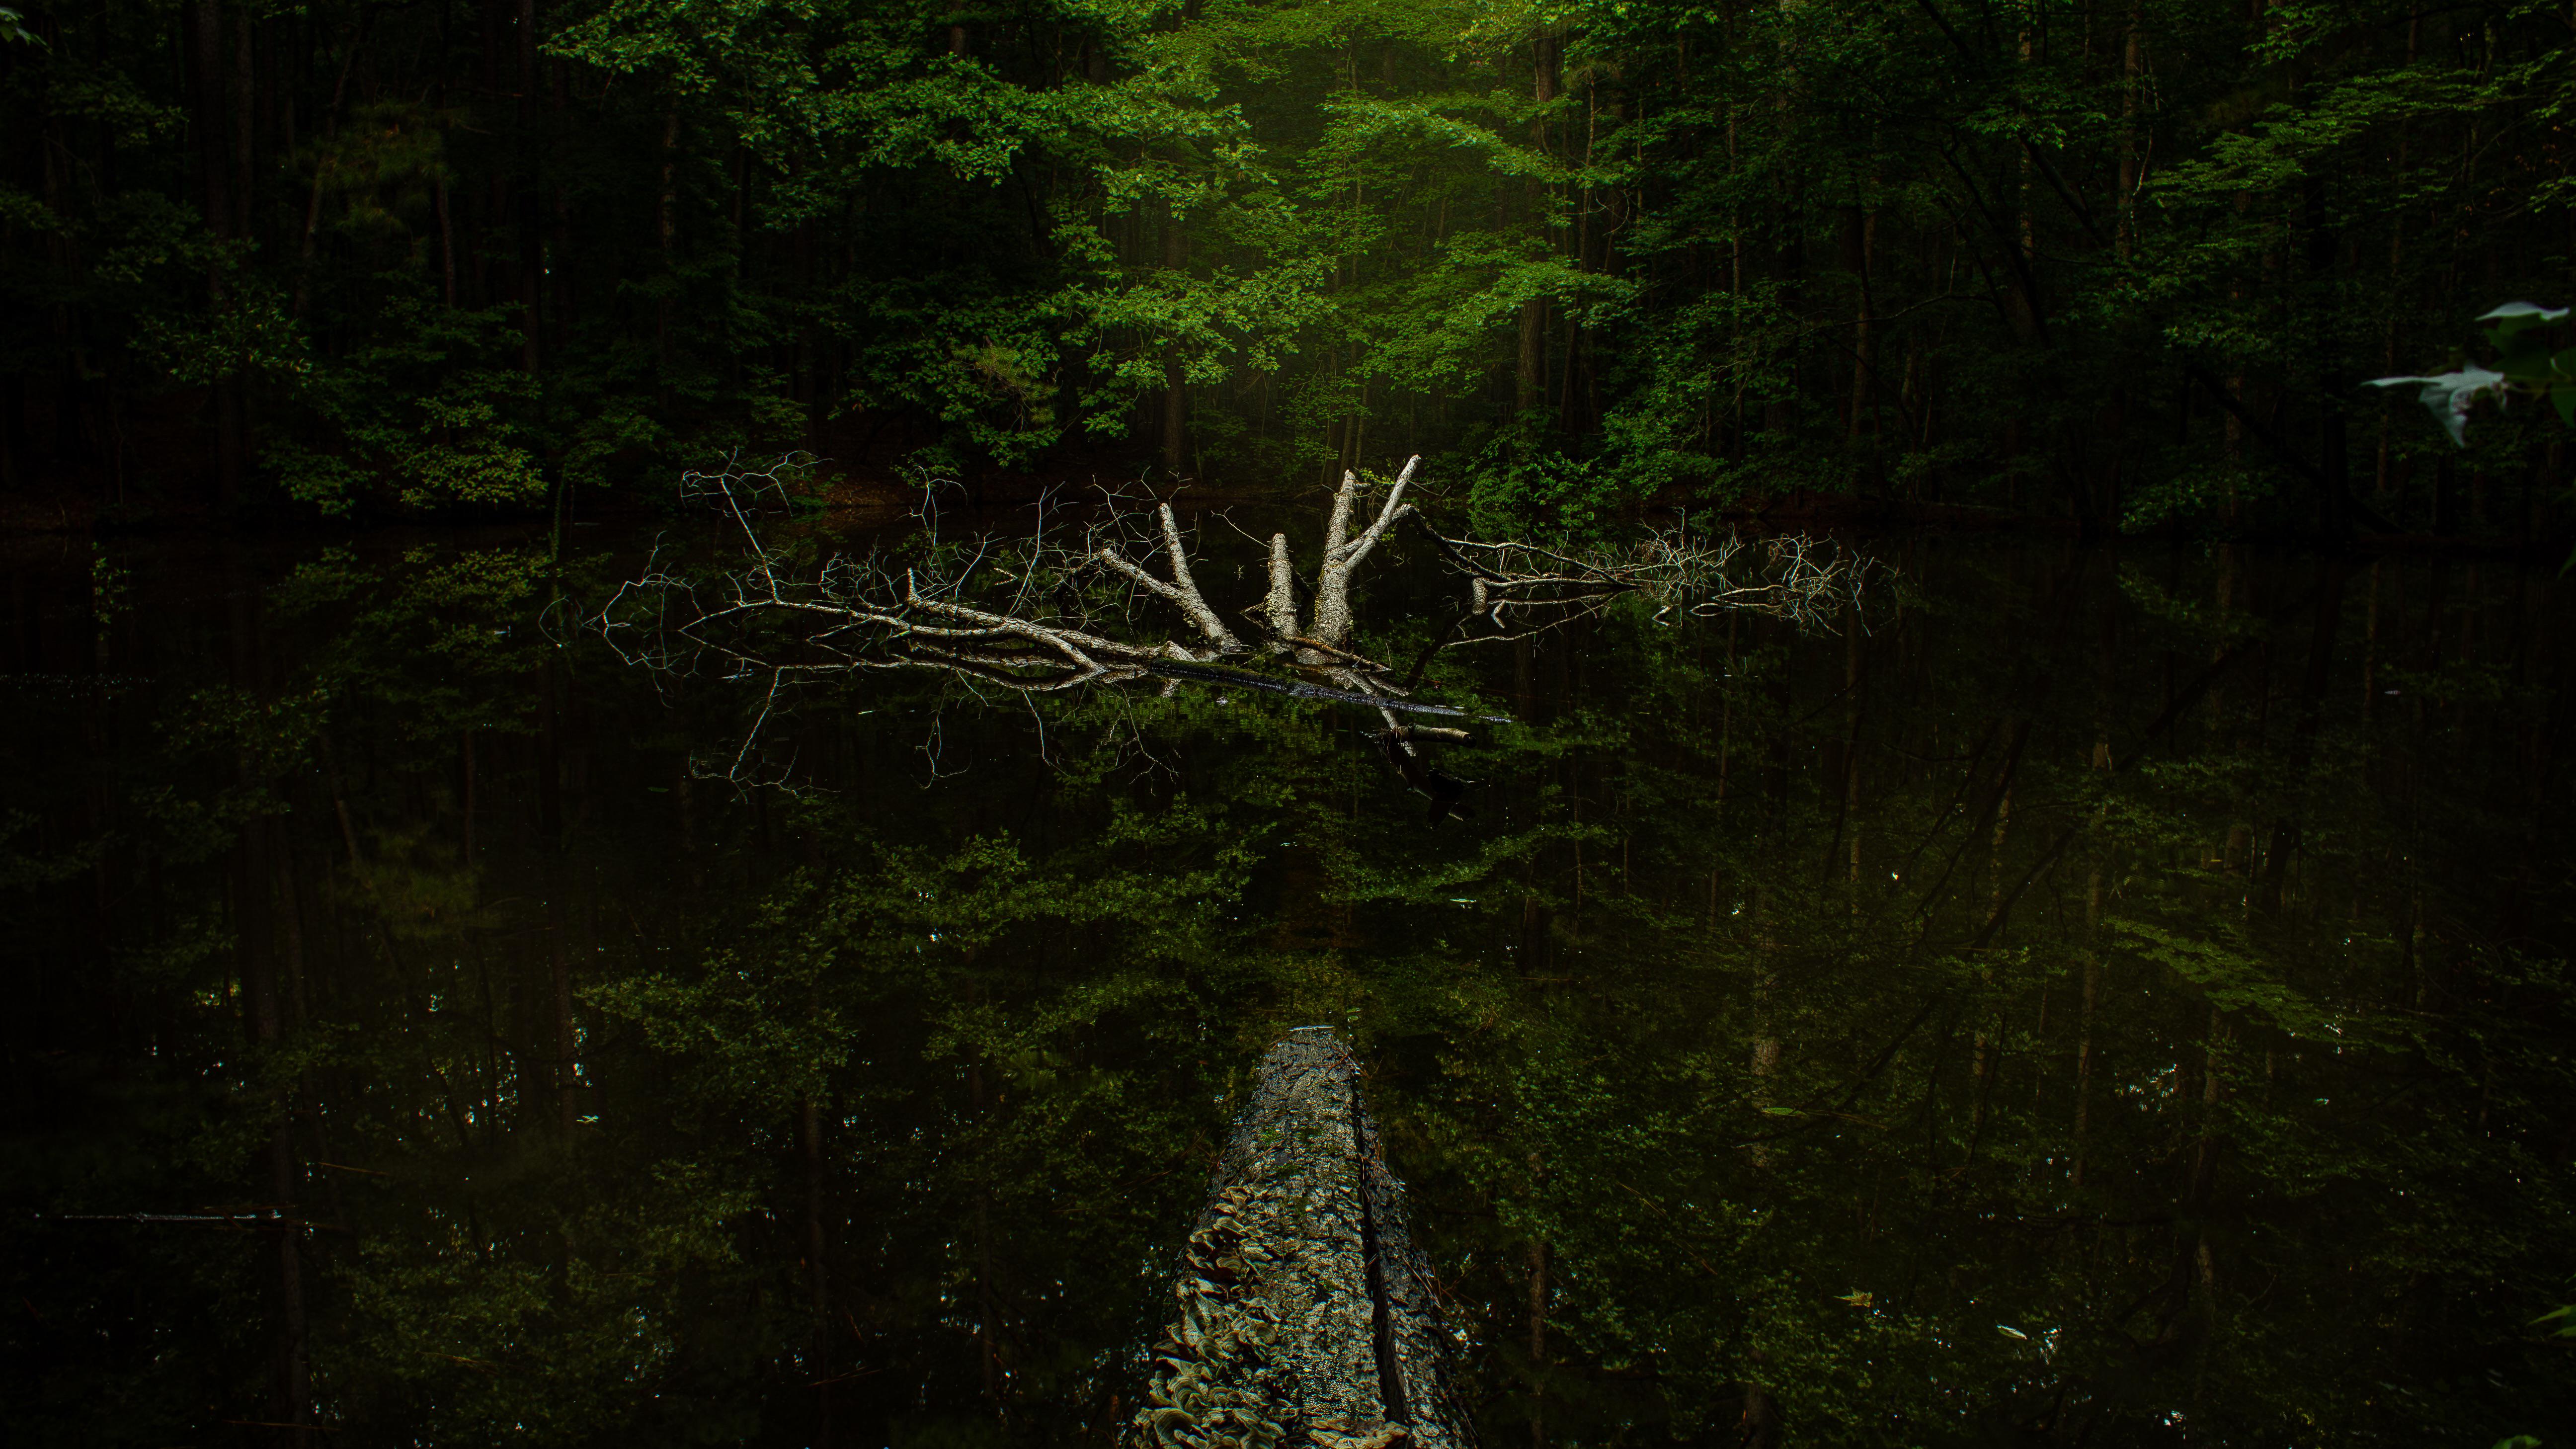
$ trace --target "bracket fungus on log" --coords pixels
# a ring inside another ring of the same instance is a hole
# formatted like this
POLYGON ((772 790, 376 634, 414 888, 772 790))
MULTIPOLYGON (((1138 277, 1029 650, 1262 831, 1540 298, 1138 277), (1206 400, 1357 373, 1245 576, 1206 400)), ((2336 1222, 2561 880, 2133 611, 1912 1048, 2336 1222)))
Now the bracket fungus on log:
POLYGON ((1155 1348, 1147 1396, 1126 1437, 1126 1449, 1474 1449, 1472 1423, 1452 1384, 1452 1339, 1443 1324, 1429 1268, 1407 1233, 1403 1188, 1385 1165, 1382 1144, 1357 1090, 1355 1061, 1330 1027, 1295 1030, 1271 1048, 1257 1068, 1252 1102, 1238 1119, 1216 1172, 1211 1197, 1188 1242, 1175 1288, 1178 1314, 1155 1348))

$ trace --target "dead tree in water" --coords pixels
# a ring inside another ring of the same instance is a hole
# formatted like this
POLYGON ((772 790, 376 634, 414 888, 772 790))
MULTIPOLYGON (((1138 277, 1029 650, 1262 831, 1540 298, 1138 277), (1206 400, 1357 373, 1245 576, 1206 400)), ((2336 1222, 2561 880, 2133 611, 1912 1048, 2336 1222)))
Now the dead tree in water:
POLYGON ((1229 619, 1203 593, 1195 542, 1170 505, 1109 492, 1079 527, 1050 533, 1046 502, 1032 536, 944 541, 926 503, 921 533, 891 552, 803 554, 765 534, 760 515, 784 500, 785 461, 766 470, 686 475, 684 493, 712 501, 739 531, 747 561, 711 577, 691 577, 654 561, 587 621, 631 662, 678 674, 711 663, 730 676, 767 677, 772 692, 800 677, 889 668, 932 669, 1032 696, 1151 680, 1168 693, 1185 683, 1250 689, 1373 708, 1385 721, 1388 748, 1410 758, 1416 738, 1466 738, 1465 730, 1403 717, 1477 718, 1462 708, 1414 699, 1431 661, 1444 650, 1529 637, 1598 612, 1620 597, 1640 594, 1658 605, 1658 617, 1748 608, 1824 629, 1858 598, 1868 562, 1829 545, 1791 537, 1754 545, 1657 529, 1627 547, 1578 547, 1443 535, 1410 500, 1422 462, 1415 456, 1385 486, 1348 472, 1330 502, 1318 559, 1302 571, 1284 531, 1268 537, 1264 593, 1229 619), (1374 550, 1398 529, 1420 535, 1464 584, 1451 623, 1404 669, 1368 658, 1354 646, 1353 582, 1374 550), (1149 607, 1178 615, 1177 637, 1144 621, 1149 607))
POLYGON ((1302 1028, 1272 1047, 1257 1070, 1253 1100, 1236 1124, 1176 1279, 1177 1315, 1155 1348, 1146 1401, 1129 1427, 1125 1449, 1384 1449, 1401 1444, 1430 1449, 1474 1449, 1472 1416, 1454 1391, 1451 1349, 1426 1260, 1410 1243, 1401 1184, 1388 1171, 1376 1130, 1358 1094, 1354 1059, 1329 1027, 1302 1028))

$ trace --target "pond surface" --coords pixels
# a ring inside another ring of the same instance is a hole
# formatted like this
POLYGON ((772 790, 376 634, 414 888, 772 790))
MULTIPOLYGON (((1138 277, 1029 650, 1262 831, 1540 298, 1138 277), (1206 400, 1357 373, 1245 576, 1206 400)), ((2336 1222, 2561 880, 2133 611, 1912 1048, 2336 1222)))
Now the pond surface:
MULTIPOLYGON (((865 670, 797 683, 638 666, 571 622, 639 568, 651 537, 577 528, 556 571, 541 537, 13 545, 5 858, 9 955, 5 1388, 15 1443, 159 1445, 1113 1444, 1247 1067, 1287 1027, 1341 1026, 1450 1302, 1486 1444, 2464 1445, 2576 1426, 2567 1344, 2533 1321, 2572 1300, 2568 592, 2549 569, 2490 559, 2282 557, 2242 548, 1878 538, 1860 614, 1806 633, 1763 613, 1663 614, 1635 599, 1556 631, 1439 656, 1427 697, 1509 719, 1402 758, 1373 710, 1187 680, 1021 695, 938 670, 865 670)), ((1407 658, 1432 631, 1440 561, 1392 546, 1360 593, 1362 650, 1407 658)), ((1259 587, 1250 546, 1200 578, 1231 609, 1259 587)))

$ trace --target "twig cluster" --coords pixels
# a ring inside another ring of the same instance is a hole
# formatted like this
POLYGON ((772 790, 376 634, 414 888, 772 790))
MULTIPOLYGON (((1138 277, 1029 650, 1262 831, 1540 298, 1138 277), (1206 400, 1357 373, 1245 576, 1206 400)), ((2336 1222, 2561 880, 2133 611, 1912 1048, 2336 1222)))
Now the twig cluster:
POLYGON ((1829 544, 1791 537, 1752 545, 1661 529, 1624 548, 1580 548, 1442 534, 1409 501, 1422 461, 1416 456, 1385 486, 1347 471, 1333 496, 1313 570, 1301 571, 1286 532, 1269 535, 1263 596, 1229 620, 1201 590, 1196 541, 1169 504, 1108 489, 1076 526, 1062 526, 1054 493, 1040 499, 1037 528, 1025 538, 942 538, 935 482, 926 480, 915 532, 864 553, 821 551, 762 526, 786 500, 786 478, 809 461, 793 455, 763 469, 734 466, 684 477, 683 495, 712 503, 740 535, 743 561, 705 576, 672 568, 657 553, 589 621, 629 662, 674 675, 715 664, 726 677, 768 677, 770 702, 795 677, 863 669, 927 667, 1029 696, 1155 679, 1167 694, 1185 683, 1225 685, 1374 707, 1407 753, 1415 737, 1466 738, 1464 729, 1421 722, 1423 716, 1466 717, 1466 711, 1411 699, 1432 659, 1447 648, 1530 637, 1600 611, 1625 594, 1656 602, 1659 618, 1746 608, 1823 629, 1858 602, 1867 561, 1829 544), (1354 647, 1353 584, 1370 555, 1398 529, 1419 534, 1466 584, 1454 619, 1406 670, 1367 658, 1354 647))

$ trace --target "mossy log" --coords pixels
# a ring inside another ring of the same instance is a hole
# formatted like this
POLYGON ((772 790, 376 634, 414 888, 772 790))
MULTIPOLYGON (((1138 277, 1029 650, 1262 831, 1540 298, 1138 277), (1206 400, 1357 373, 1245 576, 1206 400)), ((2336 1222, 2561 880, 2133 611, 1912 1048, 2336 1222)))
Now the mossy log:
POLYGON ((1357 1090, 1355 1062, 1331 1028, 1302 1028, 1272 1047, 1257 1069, 1253 1099, 1236 1122, 1177 1277, 1178 1315, 1156 1347, 1146 1402, 1130 1426, 1127 1449, 1474 1449, 1472 1425, 1451 1384, 1454 1341, 1442 1321, 1428 1265, 1410 1241, 1401 1186, 1385 1165, 1380 1139, 1357 1090))

